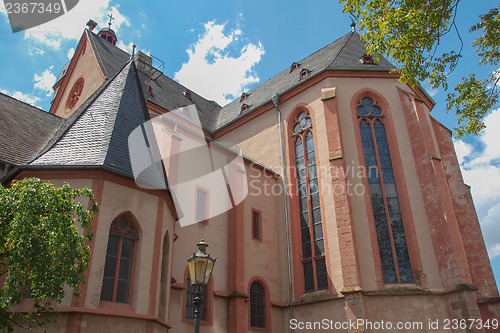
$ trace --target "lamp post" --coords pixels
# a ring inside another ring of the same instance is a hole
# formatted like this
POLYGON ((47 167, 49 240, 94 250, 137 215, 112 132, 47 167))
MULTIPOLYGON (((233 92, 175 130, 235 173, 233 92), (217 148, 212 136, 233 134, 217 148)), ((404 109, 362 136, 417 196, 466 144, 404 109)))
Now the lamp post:
POLYGON ((203 239, 197 244, 198 248, 198 252, 191 257, 187 258, 188 264, 191 283, 195 288, 195 296, 193 300, 194 310, 194 332, 199 333, 199 324, 200 318, 199 314, 201 297, 201 292, 200 290, 201 286, 207 286, 211 276, 216 259, 211 258, 209 254, 206 253, 207 243, 206 244, 203 239))

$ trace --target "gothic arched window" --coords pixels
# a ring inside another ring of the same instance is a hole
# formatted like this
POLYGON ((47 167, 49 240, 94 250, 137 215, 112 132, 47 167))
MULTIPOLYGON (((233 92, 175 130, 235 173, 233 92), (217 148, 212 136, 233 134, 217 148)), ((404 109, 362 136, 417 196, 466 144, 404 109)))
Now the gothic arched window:
POLYGON ((250 289, 250 327, 255 328, 266 328, 266 315, 265 317, 266 309, 266 302, 265 291, 263 285, 259 282, 256 281, 251 284, 250 289))
POLYGON ((325 257, 319 187, 315 153, 314 140, 312 129, 312 121, 310 116, 306 110, 298 113, 294 121, 292 135, 294 142, 300 217, 301 242, 302 250, 302 263, 305 292, 309 292, 328 288, 328 283, 325 257))
POLYGON ((127 218, 123 216, 114 220, 111 225, 109 234, 103 280, 100 299, 104 301, 129 304, 131 299, 130 295, 132 287, 132 277, 134 269, 134 265, 138 240, 138 233, 137 229, 127 218))
POLYGON ((374 220, 376 229, 379 252, 382 267, 383 279, 385 283, 413 283, 413 278, 398 197, 387 137, 384 122, 384 116, 381 110, 371 98, 365 97, 357 108, 357 113, 364 155, 374 220))

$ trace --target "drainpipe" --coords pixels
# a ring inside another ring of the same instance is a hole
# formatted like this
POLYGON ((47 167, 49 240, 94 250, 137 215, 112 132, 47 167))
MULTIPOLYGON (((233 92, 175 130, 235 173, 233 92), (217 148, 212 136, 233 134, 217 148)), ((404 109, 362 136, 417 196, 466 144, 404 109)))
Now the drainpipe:
MULTIPOLYGON (((282 124, 282 119, 281 112, 278 106, 280 96, 277 92, 271 98, 277 110, 278 116, 278 121, 280 134, 281 156, 282 166, 283 195, 285 214, 285 223, 286 235, 288 276, 289 296, 289 300, 290 320, 294 319, 293 312, 293 304, 292 306, 293 298, 292 275, 291 268, 291 256, 290 233, 288 207, 287 188, 288 190, 287 182, 286 169, 287 171, 285 156, 284 136, 282 124)), ((291 327, 292 333, 294 331, 291 327)))

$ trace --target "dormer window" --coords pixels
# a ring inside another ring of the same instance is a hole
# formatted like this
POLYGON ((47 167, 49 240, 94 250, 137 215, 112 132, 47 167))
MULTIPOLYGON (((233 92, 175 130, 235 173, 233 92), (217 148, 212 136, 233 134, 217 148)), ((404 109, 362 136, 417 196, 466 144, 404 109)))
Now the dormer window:
POLYGON ((300 64, 295 62, 291 65, 290 70, 290 72, 292 72, 300 67, 300 64))
POLYGON ((304 79, 305 78, 309 75, 310 71, 309 70, 304 68, 304 69, 301 70, 300 75, 300 80, 304 79))
POLYGON ((189 99, 190 100, 192 99, 191 92, 188 90, 187 90, 183 92, 183 96, 189 99))
POLYGON ((148 94, 149 96, 153 97, 153 89, 150 85, 148 88, 148 94))
POLYGON ((363 64, 372 64, 374 63, 373 60, 372 56, 370 55, 365 54, 360 60, 363 64))
POLYGON ((240 103, 248 98, 249 95, 247 93, 243 93, 240 98, 240 103))
POLYGON ((245 113, 248 109, 249 106, 247 104, 243 104, 241 107, 241 111, 240 114, 241 114, 245 113))

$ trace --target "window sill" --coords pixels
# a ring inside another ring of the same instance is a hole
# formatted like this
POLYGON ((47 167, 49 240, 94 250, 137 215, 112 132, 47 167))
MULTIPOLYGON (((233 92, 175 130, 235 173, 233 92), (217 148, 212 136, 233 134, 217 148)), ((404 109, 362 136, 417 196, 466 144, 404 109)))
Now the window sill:
POLYGON ((263 332, 268 332, 271 330, 268 328, 262 328, 252 327, 248 327, 249 332, 250 331, 263 332))
POLYGON ((99 309, 104 311, 106 312, 110 312, 123 315, 128 315, 135 314, 135 312, 133 308, 130 304, 116 303, 111 302, 107 301, 100 301, 99 304, 99 309))
MULTIPOLYGON (((203 326, 211 326, 213 325, 212 322, 204 320, 200 320, 200 325, 203 326)), ((189 319, 183 318, 182 322, 189 325, 194 325, 194 319, 189 319)))

